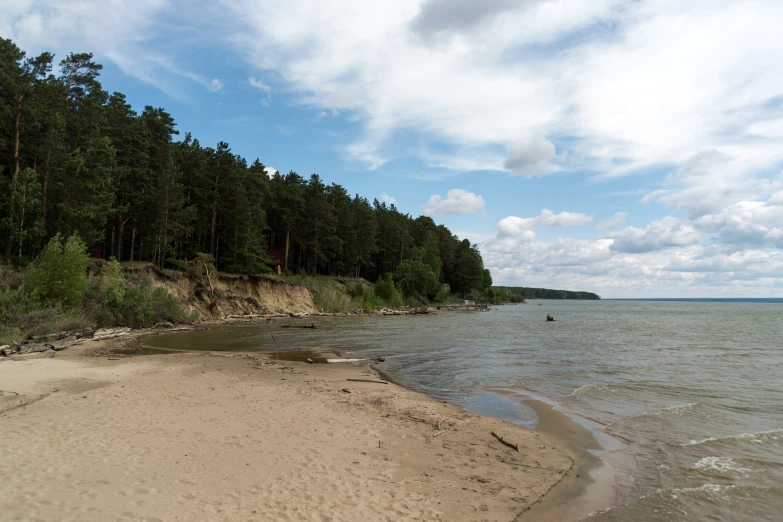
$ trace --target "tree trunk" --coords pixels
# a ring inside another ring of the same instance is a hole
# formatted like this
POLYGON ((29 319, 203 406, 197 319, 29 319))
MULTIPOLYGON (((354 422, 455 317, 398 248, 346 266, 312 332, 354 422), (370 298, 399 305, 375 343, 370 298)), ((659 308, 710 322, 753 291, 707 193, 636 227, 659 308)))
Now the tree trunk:
POLYGON ((50 171, 51 144, 51 143, 50 142, 47 152, 47 157, 45 167, 43 188, 42 189, 42 218, 45 228, 46 226, 47 200, 48 183, 50 171))
POLYGON ((130 249, 130 259, 128 260, 133 261, 134 259, 134 253, 136 234, 136 229, 135 226, 132 230, 131 244, 130 249))
POLYGON ((5 249, 5 255, 7 259, 11 258, 14 234, 13 230, 14 216, 14 193, 16 186, 17 177, 20 171, 20 161, 19 157, 20 141, 21 109, 22 97, 17 102, 18 112, 15 121, 14 163, 14 170, 12 176, 12 191, 10 200, 9 215, 10 226, 5 249))
POLYGON ((160 263, 159 265, 162 269, 165 259, 165 252, 167 247, 168 237, 168 225, 169 203, 169 187, 167 186, 166 190, 164 212, 164 218, 163 241, 160 257, 160 263))
MULTIPOLYGON (((216 173, 215 180, 214 195, 213 199, 212 212, 211 224, 210 247, 210 254, 215 258, 217 257, 216 247, 217 249, 216 240, 216 231, 217 209, 218 197, 219 179, 219 175, 220 174, 216 173)), ((218 169, 220 165, 218 161, 218 169)))
POLYGON ((286 231, 285 252, 284 260, 284 264, 287 269, 288 267, 288 258, 289 254, 290 238, 290 224, 289 224, 286 231))
POLYGON ((116 241, 116 257, 117 261, 122 262, 123 234, 124 236, 124 226, 128 219, 124 219, 124 214, 118 214, 117 230, 116 241))

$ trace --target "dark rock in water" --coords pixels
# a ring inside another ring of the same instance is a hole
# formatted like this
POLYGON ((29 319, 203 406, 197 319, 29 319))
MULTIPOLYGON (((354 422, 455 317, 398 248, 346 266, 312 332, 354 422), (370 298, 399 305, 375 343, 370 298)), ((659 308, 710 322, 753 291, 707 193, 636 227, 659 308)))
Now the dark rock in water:
POLYGON ((385 362, 386 360, 386 358, 384 357, 378 357, 378 362, 385 362))
POLYGON ((546 319, 546 321, 555 321, 554 317, 550 314, 547 314, 546 319))

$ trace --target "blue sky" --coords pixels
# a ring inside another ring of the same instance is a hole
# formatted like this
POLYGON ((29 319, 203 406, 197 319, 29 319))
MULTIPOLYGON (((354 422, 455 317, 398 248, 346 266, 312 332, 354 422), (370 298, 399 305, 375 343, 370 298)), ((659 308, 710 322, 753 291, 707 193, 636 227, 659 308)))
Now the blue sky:
POLYGON ((100 1, 0 0, 0 33, 30 52, 92 51, 105 67, 101 78, 105 89, 122 91, 138 111, 145 105, 164 106, 175 118, 181 132, 191 131, 206 146, 226 140, 235 152, 273 168, 308 175, 314 172, 363 196, 394 201, 399 209, 414 215, 426 213, 479 245, 496 283, 594 291, 606 297, 766 297, 783 295, 783 72, 782 3, 776 0, 689 2, 666 0, 387 0, 343 2, 234 0, 180 2, 172 0, 100 1))

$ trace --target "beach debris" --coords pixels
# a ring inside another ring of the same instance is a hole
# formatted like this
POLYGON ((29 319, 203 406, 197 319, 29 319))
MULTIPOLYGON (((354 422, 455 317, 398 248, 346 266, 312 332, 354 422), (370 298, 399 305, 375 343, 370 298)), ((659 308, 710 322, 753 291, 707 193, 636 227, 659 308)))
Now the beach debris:
POLYGON ((546 319, 546 321, 555 321, 554 317, 550 314, 547 314, 546 319))
POLYGON ((10 356, 18 352, 18 348, 16 346, 12 347, 9 345, 4 345, 0 346, 0 355, 5 356, 10 356))
POLYGON ((159 322, 154 325, 154 328, 166 328, 166 329, 170 328, 174 328, 174 324, 170 322, 166 321, 161 321, 163 322, 159 322))
POLYGON ((127 335, 131 332, 131 328, 100 329, 94 332, 92 336, 80 338, 72 344, 77 345, 83 344, 87 342, 105 340, 127 335))
POLYGON ((22 361, 36 359, 50 358, 55 356, 56 352, 48 349, 45 351, 33 352, 29 353, 21 354, 14 355, 0 358, 0 362, 9 361, 22 361))
POLYGON ((351 359, 339 358, 336 358, 332 359, 327 359, 326 362, 329 363, 349 363, 362 362, 368 360, 366 359, 351 359))
POLYGON ((312 323, 307 323, 309 324, 297 325, 282 325, 279 327, 284 328, 293 328, 312 329, 316 329, 316 324, 312 323))
POLYGON ((314 364, 315 361, 311 358, 307 358, 306 361, 309 364, 314 364))
POLYGON ((389 383, 386 381, 375 380, 365 379, 348 378, 347 381, 358 382, 372 383, 379 384, 383 384, 385 385, 389 383))
POLYGON ((492 437, 493 436, 499 441, 506 446, 513 449, 519 453, 519 449, 517 444, 513 444, 509 442, 504 440, 501 436, 497 435, 493 430, 491 433, 492 437))
POLYGON ((348 388, 342 388, 341 392, 342 391, 346 393, 351 393, 351 390, 348 388))

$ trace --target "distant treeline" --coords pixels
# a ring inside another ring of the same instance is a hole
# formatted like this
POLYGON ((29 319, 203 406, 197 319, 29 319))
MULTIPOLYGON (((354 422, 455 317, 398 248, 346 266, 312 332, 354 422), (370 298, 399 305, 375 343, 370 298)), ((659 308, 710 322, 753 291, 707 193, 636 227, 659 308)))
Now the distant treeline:
POLYGON ((494 289, 504 290, 509 291, 512 295, 521 296, 527 299, 558 299, 581 300, 600 300, 600 296, 594 293, 588 292, 538 288, 524 287, 511 287, 495 286, 494 289))

